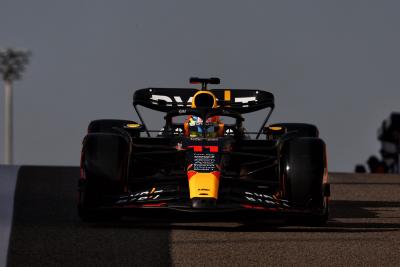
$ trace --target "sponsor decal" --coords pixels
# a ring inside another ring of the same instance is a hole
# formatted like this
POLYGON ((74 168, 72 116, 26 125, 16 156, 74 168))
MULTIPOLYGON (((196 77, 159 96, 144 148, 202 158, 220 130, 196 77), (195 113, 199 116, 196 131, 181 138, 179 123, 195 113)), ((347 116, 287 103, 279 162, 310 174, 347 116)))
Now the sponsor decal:
MULTIPOLYGON (((180 96, 168 96, 164 95, 152 94, 150 99, 154 101, 160 101, 158 100, 164 101, 168 104, 176 103, 178 107, 179 106, 191 106, 193 98, 192 96, 187 99, 182 99, 182 97, 180 96)), ((255 96, 245 97, 236 97, 232 98, 229 92, 229 96, 226 101, 232 101, 236 103, 240 103, 247 104, 250 102, 257 101, 257 99, 255 96)))
POLYGON ((130 194, 129 196, 123 199, 118 200, 116 203, 117 204, 122 204, 130 202, 140 201, 151 200, 156 200, 160 198, 160 193, 162 193, 165 191, 161 189, 157 190, 157 189, 153 187, 152 189, 140 192, 130 194))
POLYGON ((275 196, 272 196, 260 193, 250 192, 247 191, 243 194, 245 194, 245 199, 251 202, 255 202, 256 203, 273 205, 278 206, 283 206, 288 208, 290 207, 288 204, 288 200, 281 199, 277 199, 275 196))

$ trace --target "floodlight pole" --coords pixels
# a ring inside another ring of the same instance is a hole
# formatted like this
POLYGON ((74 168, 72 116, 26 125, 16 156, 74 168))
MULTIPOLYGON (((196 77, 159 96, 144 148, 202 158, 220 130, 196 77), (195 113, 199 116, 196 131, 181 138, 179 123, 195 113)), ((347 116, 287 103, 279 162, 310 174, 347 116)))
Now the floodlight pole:
POLYGON ((18 50, 9 48, 7 49, 0 49, 0 73, 2 76, 4 83, 5 100, 4 121, 4 126, 5 130, 4 137, 4 145, 5 149, 4 158, 4 164, 13 164, 13 93, 12 82, 21 78, 21 75, 25 68, 25 65, 29 62, 30 52, 25 50, 18 50))
POLYGON ((4 158, 4 163, 7 164, 13 164, 13 99, 12 84, 11 80, 5 80, 4 82, 5 94, 5 108, 4 113, 5 111, 4 126, 5 132, 4 137, 5 135, 4 142, 5 151, 4 158))

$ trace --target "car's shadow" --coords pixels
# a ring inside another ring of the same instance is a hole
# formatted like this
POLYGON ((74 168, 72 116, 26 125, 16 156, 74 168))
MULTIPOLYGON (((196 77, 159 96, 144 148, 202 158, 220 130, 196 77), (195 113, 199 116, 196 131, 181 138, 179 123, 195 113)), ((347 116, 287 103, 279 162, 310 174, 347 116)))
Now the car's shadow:
POLYGON ((396 215, 400 222, 400 202, 380 201, 363 201, 341 200, 332 200, 331 203, 331 211, 330 211, 332 218, 354 219, 361 218, 367 218, 367 219, 377 218, 386 219, 379 214, 379 213, 387 209, 399 208, 399 210, 396 215))
POLYGON ((347 233, 370 232, 400 231, 400 202, 378 201, 361 201, 339 200, 332 200, 331 207, 330 218, 326 225, 317 227, 298 224, 288 224, 283 220, 275 220, 271 219, 263 220, 254 220, 241 222, 223 221, 212 218, 200 221, 187 219, 183 220, 174 218, 159 217, 155 218, 142 218, 126 217, 121 220, 113 222, 95 223, 87 224, 88 227, 110 227, 133 228, 146 228, 170 230, 207 231, 242 232, 329 232, 347 233), (399 207, 399 211, 393 212, 394 216, 382 216, 382 211, 399 207))

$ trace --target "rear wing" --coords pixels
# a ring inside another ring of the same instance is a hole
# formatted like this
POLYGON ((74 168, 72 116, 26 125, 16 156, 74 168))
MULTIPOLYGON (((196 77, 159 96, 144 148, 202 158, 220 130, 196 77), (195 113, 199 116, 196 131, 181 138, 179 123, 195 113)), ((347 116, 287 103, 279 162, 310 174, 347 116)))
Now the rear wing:
MULTIPOLYGON (((193 95, 200 90, 192 88, 146 88, 135 91, 133 98, 133 104, 135 107, 139 105, 162 112, 168 112, 176 109, 180 107, 190 109, 193 95)), ((255 89, 211 89, 207 91, 211 91, 217 98, 217 105, 225 109, 232 110, 241 113, 246 113, 253 112, 267 108, 274 109, 274 97, 272 93, 255 89)))

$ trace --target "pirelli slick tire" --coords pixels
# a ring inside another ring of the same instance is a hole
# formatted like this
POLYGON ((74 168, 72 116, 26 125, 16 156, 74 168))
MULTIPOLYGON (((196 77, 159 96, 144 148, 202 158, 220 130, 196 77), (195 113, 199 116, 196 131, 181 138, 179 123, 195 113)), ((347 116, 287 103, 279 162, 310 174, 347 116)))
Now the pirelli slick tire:
POLYGON ((88 133, 115 133, 115 128, 125 128, 123 127, 129 124, 137 124, 136 122, 128 120, 107 119, 101 119, 99 120, 95 120, 91 122, 90 123, 88 127, 88 133))
POLYGON ((113 203, 109 203, 111 197, 123 193, 123 187, 126 177, 129 162, 130 144, 130 140, 125 136, 117 134, 105 133, 91 133, 86 136, 83 143, 81 168, 83 175, 79 181, 79 192, 78 213, 81 218, 86 221, 92 221, 104 219, 111 214, 104 212, 103 207, 108 207, 113 203))
POLYGON ((306 137, 294 138, 285 142, 282 148, 281 155, 281 173, 284 183, 285 198, 288 199, 293 209, 300 211, 304 211, 304 214, 311 214, 306 216, 297 218, 297 222, 301 224, 316 225, 321 225, 325 224, 328 218, 328 203, 325 193, 323 181, 326 170, 326 159, 325 144, 320 138, 306 137))
POLYGON ((103 210, 99 209, 99 206, 102 200, 103 194, 102 189, 103 191, 103 185, 91 177, 90 179, 80 180, 79 191, 78 214, 83 221, 89 222, 104 221, 113 217, 108 214, 103 210))

